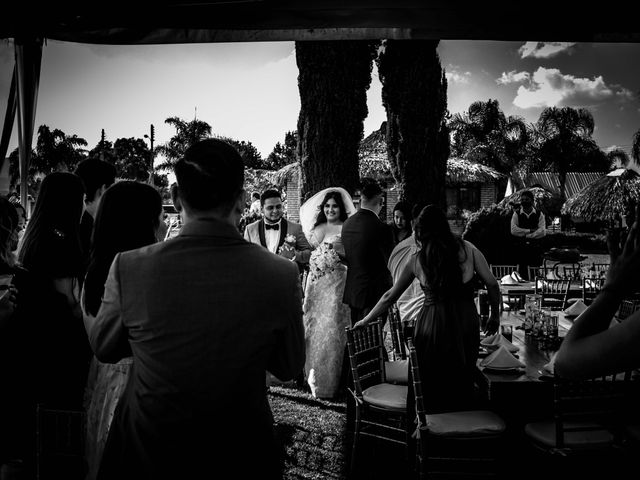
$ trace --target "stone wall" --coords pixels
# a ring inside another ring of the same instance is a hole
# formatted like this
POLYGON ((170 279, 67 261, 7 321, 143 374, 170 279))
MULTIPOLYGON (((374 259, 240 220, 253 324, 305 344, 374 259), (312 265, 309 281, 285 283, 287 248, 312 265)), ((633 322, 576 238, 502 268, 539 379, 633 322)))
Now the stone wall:
POLYGON ((287 217, 290 221, 299 222, 299 212, 301 204, 300 199, 300 172, 294 172, 288 177, 286 184, 287 217))

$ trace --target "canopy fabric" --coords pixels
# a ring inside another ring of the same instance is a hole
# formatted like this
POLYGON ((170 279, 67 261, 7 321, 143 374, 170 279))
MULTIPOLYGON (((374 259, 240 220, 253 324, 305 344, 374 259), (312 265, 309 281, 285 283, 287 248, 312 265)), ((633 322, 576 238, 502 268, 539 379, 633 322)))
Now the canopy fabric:
POLYGON ((21 203, 27 211, 28 185, 27 177, 30 161, 35 119, 38 89, 40 76, 43 39, 32 39, 24 41, 16 41, 15 46, 18 107, 18 135, 20 178, 20 193, 21 203))
POLYGON ((14 68, 10 87, 2 133, 0 140, 0 171, 2 171, 7 154, 9 144, 14 122, 16 111, 16 69, 14 64, 14 68))
POLYGON ((0 38, 14 38, 25 34, 59 40, 85 43, 132 44, 238 41, 313 40, 348 39, 432 39, 471 40, 636 42, 640 41, 640 26, 633 15, 619 14, 628 10, 627 2, 616 2, 603 9, 576 9, 573 3, 548 0, 538 0, 533 8, 530 3, 498 0, 489 3, 461 0, 307 0, 132 0, 126 2, 117 0, 98 6, 72 0, 62 0, 43 4, 25 0, 12 5, 18 12, 0 18, 0 38))

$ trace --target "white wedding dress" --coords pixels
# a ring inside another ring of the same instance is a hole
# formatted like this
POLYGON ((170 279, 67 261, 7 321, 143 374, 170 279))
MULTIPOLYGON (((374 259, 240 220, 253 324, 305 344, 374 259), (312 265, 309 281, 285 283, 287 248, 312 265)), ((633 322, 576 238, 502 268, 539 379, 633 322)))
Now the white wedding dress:
POLYGON ((339 234, 327 237, 320 243, 313 234, 309 236, 311 245, 315 248, 310 257, 310 273, 307 280, 303 305, 306 351, 305 372, 312 394, 317 398, 331 398, 336 395, 340 382, 346 339, 345 327, 350 326, 350 310, 342 301, 347 272, 347 268, 341 263, 327 262, 327 245, 321 246, 322 243, 332 243, 339 239, 339 234))

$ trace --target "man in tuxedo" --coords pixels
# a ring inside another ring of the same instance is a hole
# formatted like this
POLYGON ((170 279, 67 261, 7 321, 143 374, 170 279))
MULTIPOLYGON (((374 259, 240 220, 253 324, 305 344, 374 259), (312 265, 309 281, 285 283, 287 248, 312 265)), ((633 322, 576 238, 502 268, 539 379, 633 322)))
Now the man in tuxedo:
POLYGON ((297 263, 301 271, 309 261, 312 249, 299 224, 283 219, 283 204, 280 193, 274 189, 269 189, 262 193, 260 200, 263 218, 248 225, 245 230, 244 236, 247 241, 263 246, 272 252, 297 263), (289 244, 286 240, 289 235, 295 239, 289 244))
POLYGON ((348 267, 343 300, 351 309, 351 320, 353 324, 362 319, 377 302, 384 292, 392 286, 392 279, 387 264, 391 252, 393 248, 393 237, 390 227, 378 217, 383 204, 383 190, 375 179, 366 178, 362 180, 361 197, 361 208, 344 222, 341 235, 348 267))
POLYGON ((282 456, 273 432, 273 420, 265 390, 265 370, 270 370, 280 378, 289 380, 303 368, 305 355, 300 282, 296 265, 244 240, 237 229, 244 207, 244 170, 242 158, 232 146, 218 139, 205 139, 191 146, 175 166, 177 185, 172 187, 173 203, 182 214, 184 225, 177 237, 141 249, 118 254, 113 261, 106 283, 103 301, 96 319, 87 318, 85 326, 94 352, 100 361, 114 363, 132 354, 134 367, 111 424, 98 479, 164 479, 216 477, 233 468, 238 478, 282 478, 282 456))

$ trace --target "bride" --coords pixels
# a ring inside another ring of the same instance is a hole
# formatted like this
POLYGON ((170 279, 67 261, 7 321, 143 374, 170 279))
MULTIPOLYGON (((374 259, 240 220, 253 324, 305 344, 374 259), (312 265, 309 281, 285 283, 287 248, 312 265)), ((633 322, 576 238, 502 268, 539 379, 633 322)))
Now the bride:
POLYGON ((340 236, 343 222, 356 211, 349 193, 344 188, 336 187, 323 190, 309 199, 300 209, 300 220, 303 230, 314 250, 311 254, 303 304, 306 351, 305 374, 312 393, 316 398, 332 398, 336 396, 340 382, 344 352, 346 341, 345 327, 350 325, 350 314, 348 306, 342 303, 343 294, 346 277, 346 266, 340 262, 345 255, 340 236))

